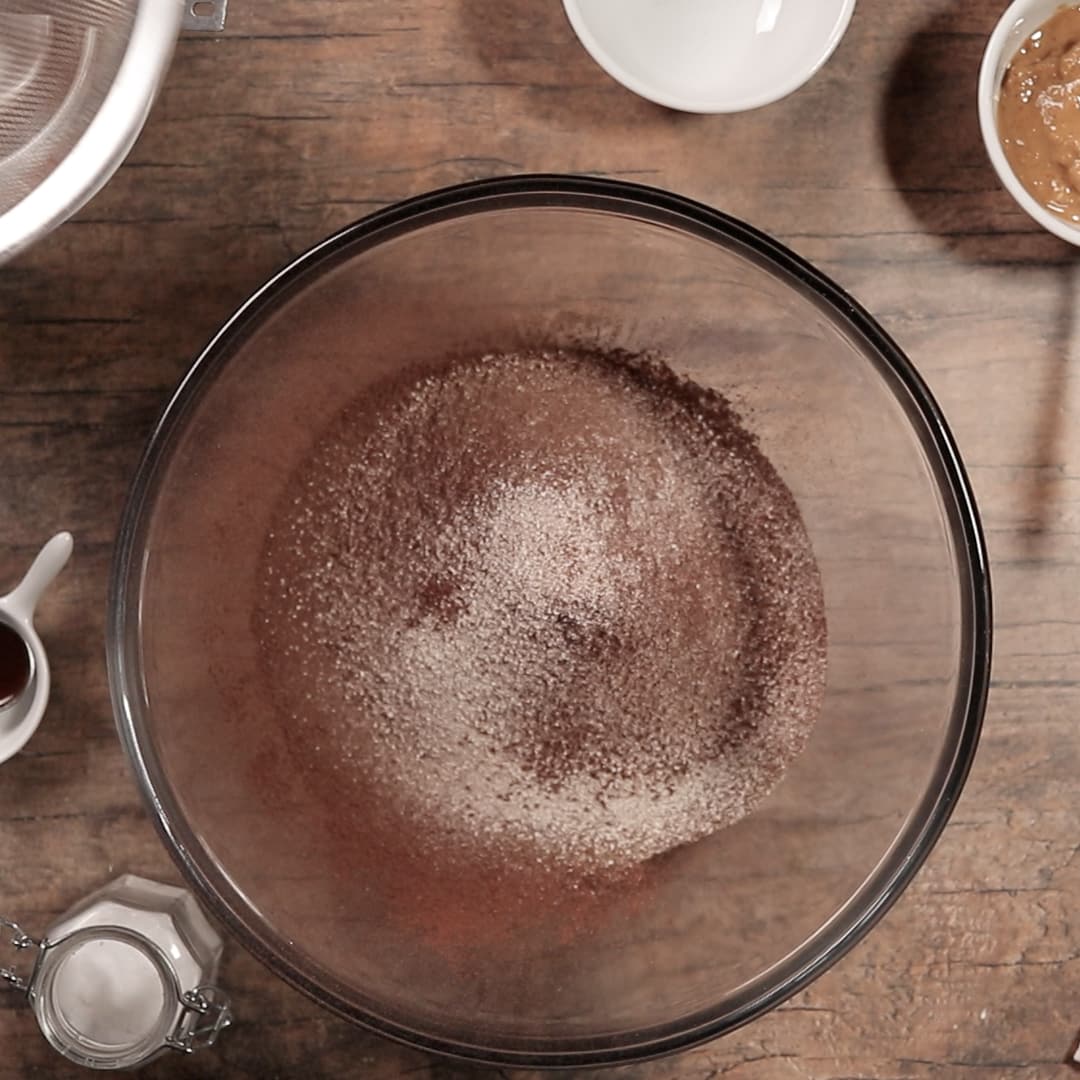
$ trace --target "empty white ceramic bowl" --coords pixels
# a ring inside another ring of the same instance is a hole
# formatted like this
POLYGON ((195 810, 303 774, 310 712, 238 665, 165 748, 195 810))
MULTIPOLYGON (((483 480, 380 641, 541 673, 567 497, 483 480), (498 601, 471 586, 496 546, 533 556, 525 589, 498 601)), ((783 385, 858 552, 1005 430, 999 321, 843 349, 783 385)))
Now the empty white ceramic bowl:
POLYGON ((700 113, 724 113, 748 110, 774 102, 799 88, 825 63, 840 41, 850 21, 856 0, 564 0, 564 6, 574 31, 590 54, 611 76, 638 95, 675 110, 700 113))
POLYGON ((1071 244, 1080 246, 1080 228, 1045 207, 1027 191, 1013 171, 1007 159, 998 134, 997 114, 1000 89, 1005 72, 1024 40, 1063 5, 1063 0, 1015 0, 1002 15, 988 41, 981 65, 978 86, 978 109, 981 132, 991 162, 1001 182, 1025 212, 1045 229, 1071 244))

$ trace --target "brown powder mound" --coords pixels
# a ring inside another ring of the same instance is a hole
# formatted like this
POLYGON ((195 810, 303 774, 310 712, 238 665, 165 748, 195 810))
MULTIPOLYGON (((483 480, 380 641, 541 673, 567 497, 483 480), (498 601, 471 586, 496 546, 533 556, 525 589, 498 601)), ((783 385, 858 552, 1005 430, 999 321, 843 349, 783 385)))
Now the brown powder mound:
POLYGON ((808 737, 822 700, 825 680, 825 624, 820 578, 796 503, 724 398, 679 379, 663 364, 581 351, 552 351, 455 361, 364 395, 349 405, 294 475, 265 548, 256 628, 272 698, 294 732, 297 749, 326 776, 342 829, 364 832, 356 851, 380 852, 371 878, 399 879, 406 861, 438 879, 442 867, 487 866, 504 888, 554 874, 588 893, 603 879, 626 880, 644 861, 740 819, 771 790, 808 737))

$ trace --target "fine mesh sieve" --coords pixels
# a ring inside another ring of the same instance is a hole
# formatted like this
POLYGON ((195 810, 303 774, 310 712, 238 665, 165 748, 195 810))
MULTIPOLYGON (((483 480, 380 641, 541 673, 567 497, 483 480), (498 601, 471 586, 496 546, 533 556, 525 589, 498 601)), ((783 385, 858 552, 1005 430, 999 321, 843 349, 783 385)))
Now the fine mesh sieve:
POLYGON ((126 155, 140 131, 169 60, 184 11, 183 0, 9 0, 0 7, 0 261, 5 260, 75 212, 107 181, 126 155))

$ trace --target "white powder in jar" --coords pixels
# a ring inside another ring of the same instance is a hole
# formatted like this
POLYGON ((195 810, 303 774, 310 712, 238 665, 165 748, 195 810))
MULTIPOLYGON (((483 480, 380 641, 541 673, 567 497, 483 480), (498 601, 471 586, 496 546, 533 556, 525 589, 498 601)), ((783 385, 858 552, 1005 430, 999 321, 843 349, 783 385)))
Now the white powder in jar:
POLYGON ((53 979, 53 1004, 57 1013, 69 1028, 89 1044, 110 1048, 138 1046, 156 1031, 166 1004, 166 990, 157 966, 140 948, 125 941, 104 938, 87 941, 78 945, 62 959, 53 979))

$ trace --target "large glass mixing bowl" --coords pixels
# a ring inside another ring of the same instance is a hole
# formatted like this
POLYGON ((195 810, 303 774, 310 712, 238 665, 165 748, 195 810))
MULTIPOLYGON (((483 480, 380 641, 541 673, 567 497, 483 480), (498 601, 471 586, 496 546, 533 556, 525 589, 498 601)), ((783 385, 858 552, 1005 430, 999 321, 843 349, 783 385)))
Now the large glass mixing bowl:
POLYGON ((766 236, 702 205, 655 190, 604 180, 522 176, 442 190, 375 214, 314 248, 260 290, 213 340, 169 403, 136 477, 122 526, 112 584, 108 669, 120 733, 161 833, 184 873, 234 935, 276 972, 336 1013, 418 1046, 481 1061, 524 1066, 571 1066, 621 1062, 671 1051, 729 1031, 770 1009, 824 971, 865 933, 903 889, 932 847, 958 798, 976 747, 990 671, 990 599, 985 553, 971 492, 943 418, 908 360, 864 311, 820 273, 766 236), (272 511, 298 462, 347 401, 381 378, 445 354, 476 353, 520 340, 579 341, 583 337, 617 347, 662 353, 677 370, 732 400, 797 499, 822 572, 828 624, 828 688, 822 713, 805 750, 772 793, 748 818, 661 859, 646 902, 618 902, 576 936, 542 924, 448 960, 431 941, 388 919, 341 845, 363 823, 335 818, 321 778, 301 766, 289 726, 260 679, 252 621, 257 565, 272 511))

